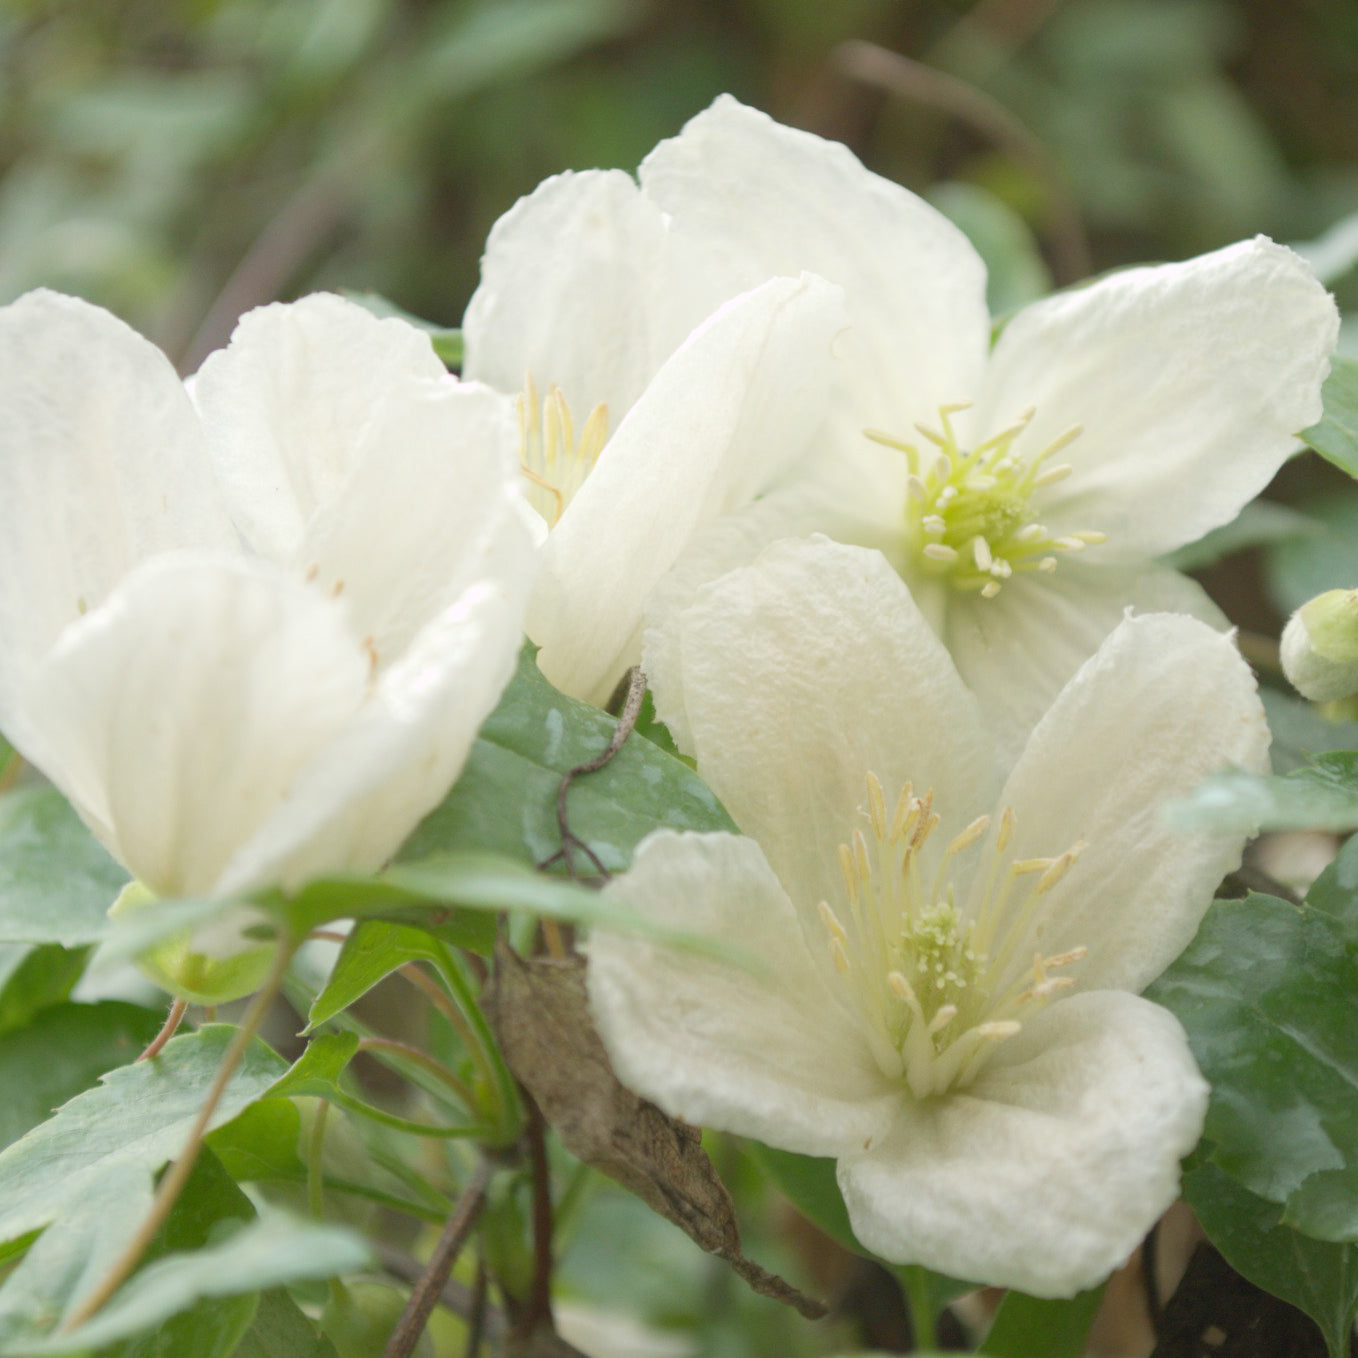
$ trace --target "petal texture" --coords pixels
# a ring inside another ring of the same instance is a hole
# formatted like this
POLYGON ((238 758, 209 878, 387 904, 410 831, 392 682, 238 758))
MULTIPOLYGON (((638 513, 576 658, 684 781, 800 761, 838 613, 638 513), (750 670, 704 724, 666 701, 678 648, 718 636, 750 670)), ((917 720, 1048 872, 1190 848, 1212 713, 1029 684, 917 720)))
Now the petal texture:
POLYGON ((1109 561, 1160 555, 1229 520, 1262 489, 1296 445, 1296 434, 1320 417, 1320 389, 1338 333, 1338 310, 1303 261, 1291 251, 1261 237, 1179 264, 1123 271, 1091 285, 1037 302, 1010 321, 997 343, 976 410, 977 427, 997 430, 1028 405, 1036 405, 1034 421, 1015 448, 1025 454, 1042 448, 1078 421, 1084 432, 1062 455, 1077 471, 1043 498, 1042 519, 1056 534, 1097 529, 1110 539, 1096 550, 1109 561))
POLYGON ((63 628, 103 600, 135 563, 155 552, 184 547, 231 550, 237 543, 208 463, 198 419, 181 383, 165 356, 110 313, 74 298, 39 290, 0 310, 0 623, 5 659, 0 675, 0 724, 22 744, 15 696, 63 628))
POLYGON ((589 944, 589 991, 596 1023, 621 1081, 675 1117, 760 1138, 776 1146, 809 1154, 838 1154, 884 1135, 900 1095, 879 1074, 855 1026, 825 987, 804 946, 791 903, 754 842, 730 835, 680 835, 660 830, 639 845, 632 868, 605 890, 655 922, 711 937, 748 954, 761 966, 758 972, 664 944, 597 930, 589 944))
POLYGON ((307 524, 318 507, 332 500, 374 442, 373 426, 387 412, 390 389, 409 377, 451 382, 424 332, 396 318, 378 319, 356 305, 334 295, 315 294, 295 303, 270 305, 250 312, 239 323, 228 347, 210 356, 194 379, 193 397, 204 418, 212 455, 237 524, 254 550, 281 563, 293 561, 307 524))
POLYGON ((970 1090, 921 1104, 906 1105, 890 1138, 868 1154, 841 1158, 838 1176, 855 1232, 864 1244, 890 1261, 918 1263, 960 1278, 1020 1289, 1037 1296, 1068 1296, 1101 1280, 1134 1249, 1152 1224, 1177 1196, 1180 1158, 1193 1148, 1201 1129, 1208 1094, 1177 1021, 1159 1006, 1120 992, 1086 993, 1054 1004, 1005 1044, 994 1064, 970 1090))
POLYGON ((1000 779, 979 712, 943 648, 915 607, 905 587, 880 554, 815 538, 775 543, 750 567, 730 574, 703 589, 680 620, 681 684, 698 767, 744 832, 754 837, 810 922, 820 900, 836 901, 844 890, 837 850, 863 824, 868 770, 879 777, 891 804, 906 780, 935 793, 935 805, 956 831, 990 807, 1000 779))
POLYGON ((830 342, 843 321, 838 294, 818 279, 775 279, 718 311, 666 362, 603 450, 598 462, 542 547, 543 573, 528 615, 528 634, 542 647, 538 662, 549 679, 566 692, 598 702, 604 701, 628 665, 638 660, 643 613, 650 592, 702 523, 747 504, 808 443, 822 414, 830 380, 830 342))
POLYGON ((1269 735, 1254 679, 1230 639, 1187 617, 1159 614, 1125 620, 1072 680, 1034 731, 1001 796, 1018 816, 1012 853, 1018 858, 1057 855, 1080 839, 1087 843, 1076 865, 1042 898, 1026 929, 1027 943, 1017 946, 1013 968, 1022 972, 1036 951, 1048 955, 1087 945, 1090 955, 1069 973, 1081 989, 1142 989, 1189 944, 1220 880, 1239 863, 1244 837, 1181 832, 1165 821, 1161 810, 1169 800, 1185 796, 1210 773, 1231 765, 1266 772, 1269 735))

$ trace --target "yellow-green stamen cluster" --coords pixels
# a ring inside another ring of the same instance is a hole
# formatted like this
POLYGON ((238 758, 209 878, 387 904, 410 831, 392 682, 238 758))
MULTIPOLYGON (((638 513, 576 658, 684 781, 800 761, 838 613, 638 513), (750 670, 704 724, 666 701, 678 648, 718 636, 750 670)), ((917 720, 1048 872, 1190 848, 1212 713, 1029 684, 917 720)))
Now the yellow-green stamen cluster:
POLYGON ((1082 531, 1054 537, 1038 519, 1032 498, 1043 488, 1069 476, 1072 466, 1050 460, 1080 435, 1081 426, 1073 426, 1034 456, 1025 459, 1012 451, 1015 441, 1031 422, 1036 410, 1029 408, 1011 425, 968 450, 960 446, 950 417, 968 406, 962 403, 940 407, 940 430, 917 424, 916 429, 929 446, 921 447, 877 430, 865 430, 866 437, 905 453, 909 469, 905 523, 907 545, 919 568, 929 575, 944 578, 955 587, 993 599, 1016 572, 1056 570, 1059 554, 1077 552, 1107 540, 1102 532, 1082 531))
POLYGON ((600 402, 590 411, 577 441, 570 409, 559 386, 550 386, 541 402, 533 378, 529 375, 516 403, 519 424, 521 471, 529 483, 528 499, 549 526, 553 528, 595 464, 607 440, 608 414, 606 404, 600 402))
POLYGON ((1066 875, 1082 849, 1080 844, 1053 858, 1006 859, 1017 822, 1007 807, 991 835, 991 817, 976 818, 947 844, 928 881, 920 861, 939 820, 931 790, 917 797, 908 783, 901 792, 890 817, 880 780, 867 774, 869 835, 859 828, 839 852, 845 894, 839 911, 823 900, 818 908, 836 970, 865 1020, 880 1065, 889 1074, 902 1076, 916 1098, 923 1098, 971 1083, 999 1043, 1019 1031, 1024 1018, 1072 981, 1049 973, 1084 958, 1083 947, 1050 956, 1033 955, 1032 967, 1008 979, 1015 951, 1042 896, 1066 875), (969 917, 958 908, 952 875, 957 860, 989 835, 992 841, 980 905, 969 917), (1015 901, 1018 882, 1028 882, 1027 895, 1015 901))

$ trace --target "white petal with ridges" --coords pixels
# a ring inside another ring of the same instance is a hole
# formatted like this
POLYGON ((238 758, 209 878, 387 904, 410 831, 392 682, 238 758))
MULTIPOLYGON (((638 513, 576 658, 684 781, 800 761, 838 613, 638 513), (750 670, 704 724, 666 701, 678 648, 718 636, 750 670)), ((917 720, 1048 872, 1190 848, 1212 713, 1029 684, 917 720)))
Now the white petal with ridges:
POLYGON ((840 1159, 839 1178, 855 1233, 865 1246, 895 1262, 921 1263, 947 1275, 1018 1289, 1037 1296, 1069 1296, 1098 1282, 1129 1255, 1178 1192, 1179 1161, 1197 1142, 1209 1093, 1192 1060, 1182 1029, 1170 1013, 1135 996, 1105 990, 1055 1002, 1002 1045, 992 1064, 970 1089, 922 1104, 906 1104, 890 1138, 870 1153, 840 1159))
POLYGON ((1059 854, 1079 839, 1087 843, 1073 869, 1043 897, 1013 964, 1021 971, 1036 950, 1048 955, 1085 945, 1089 956, 1068 973, 1081 989, 1142 989, 1189 944, 1220 880, 1238 865, 1245 837, 1176 830, 1162 814, 1167 802, 1186 796, 1210 774, 1230 766, 1265 772, 1269 734, 1253 676, 1229 638, 1183 615, 1156 614, 1125 620, 1066 687, 1031 736, 1001 795, 1018 815, 1013 855, 1023 857, 1059 854))
POLYGON ((613 903, 630 905, 650 921, 715 939, 750 956, 758 972, 675 946, 599 930, 589 944, 589 991, 596 1023, 622 1083, 683 1120, 760 1138, 782 1148, 809 1154, 837 1154, 875 1141, 888 1128, 900 1092, 881 1076, 858 1029, 825 986, 803 943, 792 906, 754 842, 731 835, 680 835, 660 830, 639 845, 632 868, 605 889, 613 903))
POLYGON ((184 547, 230 550, 237 544, 209 465, 197 416, 172 366, 161 352, 108 312, 74 298, 39 290, 0 310, 0 631, 5 659, 0 674, 0 720, 13 737, 21 739, 14 695, 64 627, 97 605, 137 562, 154 552, 184 547))
POLYGON ((314 753, 350 721, 365 699, 369 666, 342 608, 264 563, 169 553, 137 568, 99 609, 70 625, 23 694, 26 715, 45 740, 45 769, 133 874, 159 896, 209 893, 233 852, 265 823, 314 753))
POLYGON ((879 553, 814 538, 774 543, 754 564, 706 586, 680 618, 681 683, 699 769, 743 831, 757 839, 813 931, 821 931, 815 912, 819 900, 837 901, 844 891, 837 849, 865 825, 866 774, 876 773, 891 805, 908 779, 919 794, 933 788, 936 808, 957 831, 991 808, 1000 778, 975 702, 900 580, 879 553))
POLYGON ((237 523, 253 548, 274 561, 291 562, 314 511, 334 498, 373 442, 372 421, 381 417, 390 388, 410 378, 452 382, 424 332, 397 318, 378 318, 339 296, 316 293, 297 302, 261 307, 242 317, 227 348, 209 356, 193 382, 193 398, 202 414, 214 462, 237 523))
POLYGON ((637 398, 660 361, 681 339, 701 316, 677 336, 659 336, 655 314, 658 288, 657 267, 666 228, 659 210, 639 193, 635 180, 619 170, 561 174, 547 179, 494 224, 482 259, 480 283, 464 319, 465 375, 506 392, 518 392, 530 373, 542 395, 552 384, 561 388, 573 413, 582 421, 596 404, 605 402, 615 426, 637 398))
POLYGON ((807 445, 823 415, 831 376, 830 342, 843 320, 838 293, 818 279, 775 279, 718 311, 665 363, 609 442, 542 549, 543 573, 529 611, 527 633, 542 647, 538 662, 551 682, 572 695, 603 702, 625 669, 639 658, 639 637, 647 596, 701 524, 746 504, 807 445))
POLYGON ((1337 336, 1339 313, 1300 256, 1261 237, 1179 264, 1128 270, 1033 304, 1011 320, 999 339, 976 403, 976 427, 998 430, 1029 404, 1037 407, 1033 422, 1015 446, 1021 455, 1038 451, 1077 422, 1084 430, 1061 456, 1077 470, 1041 499, 1041 520, 1056 534, 1093 529, 1109 536, 1097 550, 1106 560, 1132 560, 1165 553, 1230 520, 1263 488, 1297 444, 1296 434, 1320 417, 1320 389, 1337 336))

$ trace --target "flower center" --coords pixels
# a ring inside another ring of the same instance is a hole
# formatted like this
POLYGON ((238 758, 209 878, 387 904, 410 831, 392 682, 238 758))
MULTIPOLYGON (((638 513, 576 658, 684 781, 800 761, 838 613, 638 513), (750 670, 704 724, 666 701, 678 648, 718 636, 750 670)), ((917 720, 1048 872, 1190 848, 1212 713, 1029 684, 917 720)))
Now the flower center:
POLYGON ((1006 977, 1038 901, 1067 874, 1084 846, 1081 842, 1053 858, 1008 859, 1016 823, 1012 809, 1005 808, 993 833, 988 815, 971 822, 947 844, 930 881, 924 880, 920 855, 939 823, 931 791, 917 797, 907 782, 889 819, 881 782, 870 772, 867 777, 869 835, 859 828, 839 851, 845 893, 840 912, 823 900, 818 907, 835 966, 865 1022, 879 1064, 888 1075, 900 1075, 918 1099, 970 1084, 1000 1042, 1020 1031, 1023 1019, 1073 981, 1050 973, 1084 958, 1083 946, 1052 956, 1033 955, 1032 967, 1011 980, 1006 977), (952 871, 957 860, 990 835, 991 842, 980 905, 970 917, 957 907, 952 871))
POLYGON ((594 466, 607 438, 608 415, 606 403, 598 403, 590 412, 577 440, 571 413, 561 389, 553 384, 541 401, 531 374, 516 402, 520 434, 520 469, 529 483, 528 500, 550 527, 554 527, 594 466))
POLYGON ((960 447, 950 416, 969 407, 964 403, 940 407, 940 430, 917 424, 917 431, 930 446, 924 449, 878 430, 865 430, 866 437, 905 453, 909 470, 905 523, 907 545, 926 575, 945 578, 955 587, 992 599, 1017 571, 1055 571, 1059 553, 1077 552, 1106 541, 1106 535, 1093 530, 1054 537, 1039 520, 1033 501, 1037 492, 1071 474, 1071 465, 1049 461, 1082 433, 1076 424, 1034 456, 1026 459, 1013 452, 1013 443, 1031 422, 1036 409, 1029 407, 1010 426, 968 450, 960 447))

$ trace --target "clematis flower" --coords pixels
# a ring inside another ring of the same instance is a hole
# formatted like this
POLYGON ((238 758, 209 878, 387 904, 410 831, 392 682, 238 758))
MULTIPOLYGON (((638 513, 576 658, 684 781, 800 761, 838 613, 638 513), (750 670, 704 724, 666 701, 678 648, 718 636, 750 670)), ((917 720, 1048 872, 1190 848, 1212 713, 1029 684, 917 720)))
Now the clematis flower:
POLYGON ((266 885, 292 888, 318 873, 376 870, 448 788, 512 671, 534 556, 514 479, 512 412, 494 393, 449 378, 420 332, 325 295, 252 313, 186 389, 162 354, 110 314, 75 299, 37 291, 0 311, 0 729, 64 792, 93 831, 150 895, 236 897, 266 885))
MULTIPOLYGON (((768 541, 813 531, 883 550, 907 583, 1011 751, 1129 606, 1221 618, 1200 588, 1156 559, 1236 516, 1297 445, 1293 434, 1315 420, 1339 321, 1334 304, 1297 255, 1261 237, 1179 264, 1125 271, 1031 305, 1010 320, 992 349, 983 264, 965 237, 922 199, 866 170, 845 147, 784 126, 724 96, 643 161, 636 182, 617 172, 558 177, 519 204, 491 234, 480 290, 467 315, 468 372, 510 391, 531 371, 541 392, 557 383, 582 435, 542 438, 577 459, 570 477, 531 463, 545 495, 563 507, 529 623, 549 676, 582 693, 573 657, 596 656, 614 676, 641 603, 650 596, 644 667, 653 678, 671 669, 665 620, 704 582, 752 559, 768 541), (745 332, 753 365, 702 359, 734 312, 687 340, 684 374, 654 375, 675 344, 723 305, 744 313, 765 306, 770 327, 745 332), (806 282, 802 309, 823 311, 804 333, 773 302, 806 274, 839 288, 848 321, 827 350, 825 289, 806 282), (602 446, 593 403, 634 422, 602 446), (597 467, 569 499, 588 459, 603 446, 597 467)), ((682 746, 688 743, 683 693, 657 685, 657 706, 682 746)))
POLYGON ((757 972, 632 937, 595 935, 588 948, 593 1014, 621 1080, 674 1116, 837 1161, 839 1182, 859 1241, 886 1259, 1047 1296, 1068 1295, 1099 1280, 1124 1258, 1177 1193, 1178 1161, 1197 1141, 1208 1095, 1176 1018, 1137 995, 1189 942, 1220 878, 1237 864, 1244 838, 1185 837, 1162 824, 1158 808, 1225 764, 1264 769, 1268 736, 1254 682, 1228 637, 1182 614, 1126 618, 1059 694, 1011 768, 997 758, 978 702, 882 555, 817 539, 784 541, 700 593, 680 619, 679 646, 699 767, 746 835, 654 833, 638 849, 632 869, 606 890, 653 920, 718 936, 762 964, 757 972))
POLYGON ((684 261, 673 258, 665 216, 622 171, 563 174, 547 181, 495 224, 482 263, 482 279, 464 318, 465 375, 517 396, 523 487, 540 520, 542 569, 527 613, 527 632, 539 646, 538 664, 554 685, 575 696, 602 703, 639 654, 643 615, 654 588, 704 525, 742 507, 782 482, 808 448, 829 395, 831 344, 845 322, 838 290, 795 269, 786 278, 765 274, 695 307, 686 291, 684 261))

